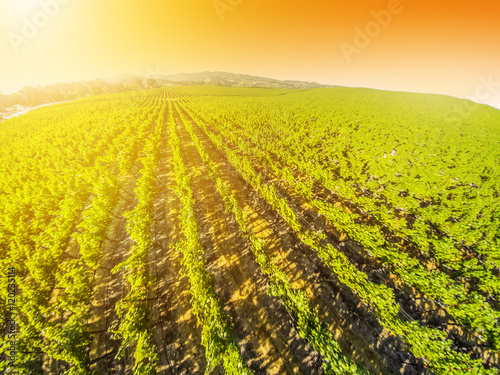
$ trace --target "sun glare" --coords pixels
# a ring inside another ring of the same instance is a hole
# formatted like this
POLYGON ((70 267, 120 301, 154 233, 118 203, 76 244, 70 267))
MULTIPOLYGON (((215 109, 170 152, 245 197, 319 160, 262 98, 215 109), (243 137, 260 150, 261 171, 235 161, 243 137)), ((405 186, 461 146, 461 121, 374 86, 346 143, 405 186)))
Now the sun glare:
POLYGON ((28 11, 33 9, 39 6, 39 1, 37 0, 8 0, 13 10, 22 11, 28 11))

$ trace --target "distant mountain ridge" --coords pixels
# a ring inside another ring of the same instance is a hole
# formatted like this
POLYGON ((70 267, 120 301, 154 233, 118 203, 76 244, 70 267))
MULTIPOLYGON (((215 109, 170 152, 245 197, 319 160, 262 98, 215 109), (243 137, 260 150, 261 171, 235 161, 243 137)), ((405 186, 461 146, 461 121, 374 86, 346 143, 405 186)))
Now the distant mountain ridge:
POLYGON ((129 84, 138 79, 141 80, 155 79, 160 86, 170 85, 174 86, 185 85, 198 85, 202 84, 223 86, 230 87, 258 87, 303 89, 329 87, 335 87, 332 85, 326 85, 312 82, 293 80, 281 80, 256 76, 245 74, 240 74, 216 71, 212 72, 207 71, 196 73, 181 73, 173 74, 153 73, 149 75, 142 75, 124 74, 103 80, 112 83, 120 83, 129 84))

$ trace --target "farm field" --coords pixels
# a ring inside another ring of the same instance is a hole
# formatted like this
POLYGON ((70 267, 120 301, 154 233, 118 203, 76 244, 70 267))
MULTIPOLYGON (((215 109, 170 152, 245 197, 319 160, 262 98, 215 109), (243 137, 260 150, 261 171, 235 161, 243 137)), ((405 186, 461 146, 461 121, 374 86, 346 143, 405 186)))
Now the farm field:
MULTIPOLYGON (((0 123, 0 313, 5 320, 16 311, 16 371, 20 374, 499 374, 500 362, 500 111, 484 105, 468 106, 465 101, 444 96, 336 87, 302 90, 197 86, 168 88, 93 97, 37 109, 0 123)), ((1 371, 14 371, 6 359, 11 343, 6 327, 1 341, 1 371)))

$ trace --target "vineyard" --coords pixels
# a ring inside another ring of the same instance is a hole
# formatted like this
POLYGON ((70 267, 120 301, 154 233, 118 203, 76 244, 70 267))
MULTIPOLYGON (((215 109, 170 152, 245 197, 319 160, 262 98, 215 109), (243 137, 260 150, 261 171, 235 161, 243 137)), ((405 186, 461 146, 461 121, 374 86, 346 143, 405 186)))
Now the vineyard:
POLYGON ((300 90, 208 87, 167 88, 98 96, 38 109, 0 124, 0 314, 5 321, 16 318, 15 346, 5 323, 0 345, 0 369, 6 374, 395 374, 498 375, 500 367, 500 111, 483 105, 464 113, 462 100, 442 96, 344 88, 300 90), (15 297, 8 287, 15 279, 15 297))

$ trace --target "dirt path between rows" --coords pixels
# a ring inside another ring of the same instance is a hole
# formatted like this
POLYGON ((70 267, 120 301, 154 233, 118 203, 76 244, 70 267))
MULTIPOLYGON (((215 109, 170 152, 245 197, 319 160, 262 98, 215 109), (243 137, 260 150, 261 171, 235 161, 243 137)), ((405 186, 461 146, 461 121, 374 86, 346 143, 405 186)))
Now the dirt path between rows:
POLYGON ((268 286, 265 278, 254 259, 247 243, 238 234, 238 226, 231 216, 225 212, 223 201, 216 191, 214 183, 208 177, 206 168, 179 117, 176 115, 177 126, 185 163, 192 172, 192 185, 195 199, 197 202, 196 213, 200 228, 200 234, 206 257, 208 270, 215 276, 215 290, 225 307, 226 312, 231 316, 234 323, 234 332, 241 350, 243 358, 256 374, 316 374, 313 368, 316 354, 308 343, 299 337, 285 308, 276 298, 269 296, 266 292, 268 286))
MULTIPOLYGON (((162 140, 158 177, 159 190, 154 202, 154 218, 152 226, 152 233, 154 244, 148 256, 148 270, 155 279, 151 294, 151 311, 152 339, 156 347, 158 355, 157 374, 203 374, 205 367, 204 349, 201 345, 201 328, 196 326, 196 320, 190 303, 189 284, 187 277, 180 275, 182 255, 170 249, 169 245, 178 240, 179 228, 178 214, 179 202, 172 190, 174 186, 172 159, 166 133, 162 140)), ((128 258, 132 243, 126 229, 126 218, 120 220, 114 218, 107 236, 116 240, 120 243, 106 241, 103 251, 102 267, 96 272, 96 284, 91 317, 89 321, 89 331, 95 332, 91 352, 92 369, 98 374, 133 374, 133 348, 126 349, 124 357, 116 358, 121 341, 113 339, 109 331, 113 324, 118 324, 115 308, 116 303, 128 293, 127 284, 120 273, 112 275, 110 270, 128 258)), ((133 208, 134 204, 121 200, 113 213, 119 218, 125 211, 133 208)), ((135 183, 135 178, 128 185, 127 190, 132 194, 135 183)), ((140 175, 137 167, 136 176, 140 175)), ((127 193, 121 193, 128 198, 127 193)))
MULTIPOLYGON (((90 353, 91 367, 97 374, 124 373, 133 366, 133 361, 128 350, 124 357, 116 358, 120 345, 120 340, 114 340, 109 331, 113 324, 118 323, 118 319, 115 310, 115 306, 118 301, 126 296, 127 292, 126 283, 121 273, 112 274, 111 269, 127 259, 133 242, 129 237, 126 228, 126 218, 120 219, 113 218, 106 236, 118 242, 105 240, 102 251, 103 255, 100 268, 96 272, 94 293, 91 305, 90 317, 88 322, 90 332, 94 332, 90 353)), ((124 212, 133 208, 134 202, 121 199, 113 212, 114 216, 121 217, 124 212)), ((133 177, 129 176, 126 181, 120 181, 127 191, 131 192, 135 183, 133 177)), ((124 191, 120 193, 131 199, 124 191)))
POLYGON ((203 374, 206 366, 205 351, 201 343, 201 327, 196 326, 196 319, 190 301, 189 284, 188 277, 180 275, 182 254, 170 249, 169 245, 174 244, 179 238, 180 230, 178 214, 180 207, 180 203, 173 191, 175 184, 173 168, 172 152, 168 144, 168 135, 165 131, 162 141, 158 178, 159 190, 155 203, 155 213, 152 229, 154 244, 149 256, 149 266, 150 272, 156 279, 152 294, 156 300, 153 306, 151 321, 153 325, 153 340, 157 348, 159 360, 157 368, 157 374, 171 374, 180 375, 203 374))

